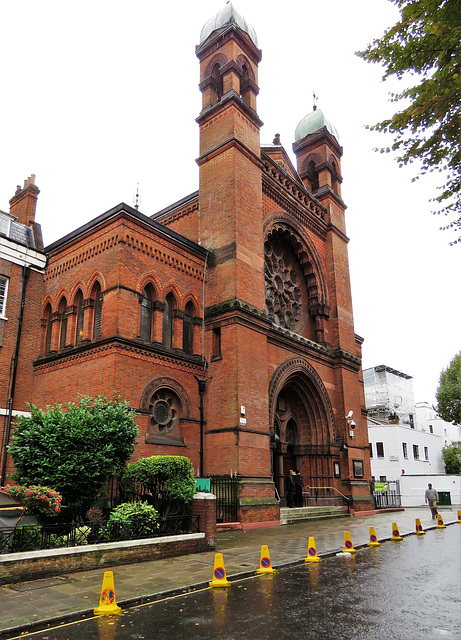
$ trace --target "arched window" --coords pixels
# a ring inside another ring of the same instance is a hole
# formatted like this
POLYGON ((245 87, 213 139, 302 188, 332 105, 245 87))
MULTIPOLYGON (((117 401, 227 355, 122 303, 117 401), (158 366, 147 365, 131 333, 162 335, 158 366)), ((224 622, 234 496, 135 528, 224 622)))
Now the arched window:
POLYGON ((99 339, 101 334, 102 308, 103 302, 103 298, 100 284, 98 282, 93 289, 92 297, 94 301, 93 326, 93 340, 99 339))
POLYGON ((77 308, 76 331, 76 341, 75 339, 76 346, 80 346, 82 342, 83 338, 84 312, 83 305, 83 295, 80 290, 77 295, 75 300, 75 304, 77 308))
POLYGON ((242 65, 243 74, 240 79, 240 95, 244 103, 249 106, 250 101, 249 100, 249 73, 246 65, 242 65))
POLYGON ((333 162, 332 165, 333 170, 332 171, 332 186, 333 190, 336 194, 340 195, 340 183, 338 170, 337 166, 335 162, 333 162))
POLYGON ((67 314, 67 303, 66 298, 62 298, 59 307, 59 311, 61 322, 60 330, 60 334, 59 351, 63 351, 65 349, 67 336, 67 325, 68 321, 67 314))
POLYGON ((216 102, 220 102, 223 92, 223 80, 220 71, 220 66, 217 62, 214 66, 211 74, 212 84, 216 94, 216 102))
POLYGON ((49 354, 51 349, 52 327, 51 317, 52 313, 51 306, 48 304, 45 310, 46 329, 45 342, 45 355, 49 354))
POLYGON ((192 322, 193 312, 193 305, 191 301, 186 304, 183 323, 183 349, 186 354, 192 355, 193 351, 193 326, 192 322))
POLYGON ((153 301, 154 297, 152 285, 147 285, 143 292, 143 297, 141 303, 140 333, 140 336, 143 341, 150 342, 152 338, 153 307, 153 301))
POLYGON ((310 161, 308 167, 308 171, 307 175, 311 185, 311 192, 314 193, 319 190, 319 186, 318 173, 316 169, 316 166, 314 161, 310 161))
POLYGON ((174 301, 174 297, 172 293, 169 293, 166 297, 165 303, 165 307, 163 317, 163 345, 167 348, 171 349, 173 341, 173 321, 174 301))

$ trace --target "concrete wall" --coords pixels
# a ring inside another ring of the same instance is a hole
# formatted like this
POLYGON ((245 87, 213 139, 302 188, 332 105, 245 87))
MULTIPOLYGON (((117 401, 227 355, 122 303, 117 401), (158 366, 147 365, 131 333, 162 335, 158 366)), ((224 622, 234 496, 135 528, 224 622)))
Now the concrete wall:
POLYGON ((433 486, 437 491, 450 492, 452 505, 461 505, 461 475, 405 475, 400 477, 400 487, 402 498, 402 507, 408 507, 425 505, 424 495, 427 488, 428 483, 432 483, 433 486))

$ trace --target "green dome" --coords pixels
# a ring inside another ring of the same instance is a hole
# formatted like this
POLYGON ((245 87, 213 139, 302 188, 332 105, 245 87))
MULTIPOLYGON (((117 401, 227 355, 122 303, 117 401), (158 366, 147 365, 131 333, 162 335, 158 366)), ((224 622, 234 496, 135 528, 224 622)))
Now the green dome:
POLYGON ((224 8, 219 11, 216 15, 207 21, 201 31, 200 38, 200 45, 216 30, 220 29, 228 24, 234 23, 249 35, 255 46, 258 46, 257 37, 255 30, 233 6, 231 1, 229 0, 226 4, 224 8))
POLYGON ((320 109, 315 109, 301 120, 297 126, 295 132, 295 142, 296 142, 306 137, 307 135, 312 134, 326 127, 330 134, 334 136, 339 144, 339 136, 337 131, 330 121, 326 119, 323 113, 320 109))

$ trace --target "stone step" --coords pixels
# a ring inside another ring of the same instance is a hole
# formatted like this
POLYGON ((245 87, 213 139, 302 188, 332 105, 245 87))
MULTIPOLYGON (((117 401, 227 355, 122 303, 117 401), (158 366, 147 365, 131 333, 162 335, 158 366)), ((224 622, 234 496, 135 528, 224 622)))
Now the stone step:
POLYGON ((285 508, 280 508, 280 516, 281 524, 292 524, 311 520, 328 519, 342 517, 350 517, 349 513, 341 507, 332 507, 324 506, 322 507, 285 508))

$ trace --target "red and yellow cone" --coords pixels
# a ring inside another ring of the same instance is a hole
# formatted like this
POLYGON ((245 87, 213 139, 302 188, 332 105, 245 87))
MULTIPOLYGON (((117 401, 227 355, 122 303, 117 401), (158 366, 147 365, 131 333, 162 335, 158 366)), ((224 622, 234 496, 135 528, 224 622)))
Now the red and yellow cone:
POLYGON ((425 535, 426 532, 424 530, 421 524, 420 518, 419 520, 417 517, 416 522, 416 535, 425 535))
POLYGON ((230 587, 231 583, 227 579, 224 565, 223 556, 221 553, 216 553, 215 556, 213 576, 213 580, 209 584, 210 587, 230 587))
POLYGON ((382 546, 381 545, 377 539, 376 533, 374 527, 370 526, 369 528, 369 532, 370 540, 367 546, 372 547, 382 546))
POLYGON ((101 591, 99 606, 94 609, 94 615, 116 615, 121 612, 121 608, 116 603, 114 583, 113 573, 111 570, 104 573, 101 591))
POLYGON ((306 559, 305 557, 305 562, 307 563, 320 562, 321 558, 318 557, 315 544, 315 540, 314 537, 309 537, 308 546, 308 553, 306 559))
POLYGON ((435 528, 442 529, 447 527, 444 524, 443 519, 441 515, 442 514, 437 514, 437 527, 435 528))
POLYGON ((353 545, 349 531, 345 531, 344 534, 345 543, 345 547, 343 551, 343 553, 349 553, 353 554, 358 552, 357 551, 353 546, 353 545))
POLYGON ((271 561, 269 553, 268 545, 262 545, 261 548, 260 565, 259 569, 256 570, 256 574, 271 574, 275 573, 275 569, 272 568, 271 561))
POLYGON ((397 523, 393 522, 395 523, 392 523, 392 533, 391 540, 394 541, 400 541, 404 539, 400 536, 400 535, 397 523))

